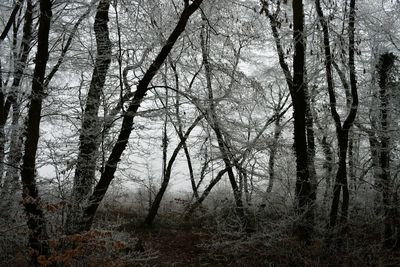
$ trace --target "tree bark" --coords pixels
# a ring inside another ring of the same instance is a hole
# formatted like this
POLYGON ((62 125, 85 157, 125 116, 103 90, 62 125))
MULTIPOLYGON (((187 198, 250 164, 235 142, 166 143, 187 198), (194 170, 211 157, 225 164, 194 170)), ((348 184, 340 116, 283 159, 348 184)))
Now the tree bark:
POLYGON ((156 196, 152 204, 148 214, 146 218, 143 223, 143 225, 150 226, 153 224, 156 215, 160 206, 161 202, 170 180, 171 176, 172 168, 176 158, 179 152, 185 143, 191 132, 204 117, 200 114, 195 120, 186 132, 184 136, 180 141, 178 145, 173 152, 164 173, 162 182, 161 187, 156 196))
POLYGON ((305 74, 306 70, 305 65, 305 42, 304 19, 303 0, 292 0, 293 18, 293 39, 294 43, 293 70, 293 80, 291 94, 293 103, 294 115, 294 144, 296 156, 296 171, 297 175, 296 182, 296 196, 298 200, 297 207, 297 211, 301 217, 296 228, 296 232, 298 236, 308 241, 312 230, 314 218, 313 211, 315 203, 315 192, 313 192, 310 177, 308 147, 306 131, 307 96, 305 74))
MULTIPOLYGON (((5 144, 6 138, 4 128, 4 124, 0 124, 0 188, 3 184, 3 176, 4 168, 5 148, 5 144)), ((1 60, 0 61, 0 121, 4 121, 4 99, 3 84, 3 80, 2 76, 3 76, 1 60)), ((0 194, 2 194, 1 190, 0 194)))
POLYGON ((30 104, 28 112, 27 122, 26 137, 21 175, 23 189, 22 200, 27 218, 27 222, 29 230, 29 246, 36 252, 33 260, 36 265, 37 255, 49 255, 49 248, 47 242, 48 237, 46 228, 46 224, 43 212, 40 206, 40 199, 38 195, 38 189, 36 184, 35 165, 39 134, 40 121, 41 117, 42 101, 45 93, 43 85, 48 57, 48 42, 52 13, 51 9, 52 5, 50 0, 40 0, 40 12, 38 36, 38 46, 35 61, 36 62, 32 82, 32 91, 30 99, 30 104))
POLYGON ((174 29, 163 47, 138 84, 137 89, 132 100, 131 101, 128 108, 124 114, 121 129, 116 142, 107 160, 99 181, 96 185, 94 190, 90 197, 86 206, 84 207, 83 216, 79 223, 79 227, 75 228, 75 232, 80 232, 90 230, 97 209, 114 177, 117 165, 128 142, 133 126, 133 120, 148 90, 148 86, 158 71, 161 66, 165 61, 177 40, 185 29, 190 16, 197 10, 202 2, 202 0, 194 0, 191 4, 184 9, 175 28, 174 29))
POLYGON ((15 21, 16 16, 20 8, 23 6, 24 0, 19 0, 21 1, 16 1, 12 12, 9 18, 5 27, 0 36, 0 46, 2 42, 6 37, 12 25, 15 21))
MULTIPOLYGON (((280 124, 280 117, 278 113, 276 116, 274 132, 273 141, 272 145, 269 152, 270 152, 269 157, 268 164, 268 168, 269 180, 267 189, 266 193, 267 195, 271 194, 273 187, 275 179, 275 162, 276 154, 278 149, 279 139, 281 134, 282 128, 280 124)), ((263 205, 265 201, 263 199, 263 205)))
POLYGON ((291 73, 288 65, 285 60, 285 53, 282 47, 278 30, 279 24, 277 20, 277 14, 271 14, 268 8, 268 1, 262 1, 262 6, 261 13, 264 12, 269 19, 278 55, 279 63, 284 74, 291 96, 293 105, 294 129, 294 147, 296 158, 296 187, 295 192, 297 200, 296 207, 296 211, 301 216, 295 228, 295 233, 300 239, 308 240, 311 234, 314 222, 314 208, 316 195, 312 185, 311 176, 314 172, 309 168, 314 165, 308 141, 313 142, 313 132, 307 130, 312 123, 312 116, 306 115, 309 110, 308 96, 306 83, 305 52, 306 44, 304 26, 304 12, 302 0, 292 0, 293 18, 293 40, 294 44, 293 67, 293 76, 291 73))
MULTIPOLYGON (((17 103, 17 99, 20 88, 20 86, 27 63, 31 47, 33 15, 33 8, 32 1, 28 0, 26 9, 23 29, 23 33, 19 55, 19 58, 15 59, 16 61, 11 89, 5 102, 3 97, 3 105, 1 105, 2 113, 0 117, 0 130, 3 136, 0 140, 0 164, 3 164, 4 160, 4 150, 6 139, 4 135, 4 130, 9 114, 10 109, 12 106, 11 138, 10 147, 10 151, 7 162, 6 174, 4 180, 4 186, 2 192, 2 198, 6 201, 2 204, 6 207, 10 205, 15 194, 18 188, 19 178, 19 167, 22 154, 22 146, 20 126, 20 103, 17 103)), ((2 165, 0 172, 1 177, 3 174, 4 169, 2 165)))
MULTIPOLYGON (((181 105, 180 101, 179 86, 179 76, 175 65, 171 59, 170 61, 170 65, 174 73, 175 81, 176 92, 175 113, 177 121, 178 126, 176 127, 174 126, 177 133, 181 141, 182 139, 183 141, 184 135, 182 128, 182 123, 180 113, 180 105, 181 105)), ((192 162, 187 144, 188 143, 184 142, 183 147, 186 159, 189 172, 190 180, 193 193, 193 196, 198 200, 199 196, 194 175, 193 167, 192 162)))
MULTIPOLYGON (((380 213, 382 198, 382 188, 380 178, 380 165, 379 161, 380 147, 381 145, 377 135, 374 129, 365 127, 361 124, 359 122, 355 122, 355 124, 361 131, 365 132, 368 136, 370 156, 371 158, 371 168, 373 172, 374 182, 374 186, 377 192, 376 192, 374 200, 374 209, 376 214, 380 213)), ((375 125, 375 122, 371 123, 375 125)))
POLYGON ((391 139, 390 136, 390 91, 391 73, 394 67, 395 58, 394 54, 386 53, 380 56, 379 62, 377 68, 379 79, 379 89, 380 111, 380 130, 379 134, 380 140, 380 147, 379 160, 380 168, 379 177, 382 193, 382 203, 384 214, 384 243, 385 247, 390 248, 394 246, 398 241, 395 234, 400 229, 396 229, 398 225, 395 223, 397 218, 394 216, 397 212, 397 208, 393 202, 393 188, 390 173, 390 150, 391 152, 390 143, 391 139))
POLYGON ((323 34, 323 40, 325 59, 326 78, 328 86, 328 90, 330 103, 331 113, 335 123, 336 133, 338 142, 339 158, 338 170, 336 176, 333 192, 333 197, 330 214, 329 228, 333 228, 336 226, 338 214, 340 195, 343 191, 340 220, 343 227, 347 222, 349 202, 349 193, 347 181, 347 167, 346 162, 349 140, 349 132, 354 122, 357 113, 358 103, 357 85, 354 60, 355 48, 354 36, 355 20, 355 0, 350 0, 349 23, 348 27, 349 37, 349 57, 350 79, 351 96, 352 100, 349 112, 342 126, 340 116, 336 109, 336 100, 333 83, 332 62, 332 55, 330 45, 329 29, 321 7, 320 0, 316 0, 316 7, 323 34))
POLYGON ((217 176, 214 178, 203 192, 201 196, 192 204, 190 206, 185 214, 184 219, 187 220, 188 220, 196 209, 201 206, 202 202, 204 201, 211 191, 214 186, 219 182, 228 169, 226 168, 218 172, 217 176))
MULTIPOLYGON (((311 184, 311 191, 315 198, 316 203, 316 195, 318 183, 317 180, 317 175, 315 165, 315 153, 316 155, 315 146, 315 142, 314 123, 314 119, 311 107, 311 101, 312 96, 308 92, 308 88, 306 88, 306 125, 307 147, 307 155, 309 175, 309 179, 311 184)), ((308 82, 304 83, 308 85, 308 82)))
POLYGON ((71 206, 68 212, 64 230, 68 234, 72 234, 77 232, 79 228, 79 222, 82 216, 83 208, 86 204, 86 200, 91 192, 95 179, 98 154, 98 150, 100 143, 100 124, 98 116, 99 107, 101 103, 101 97, 107 74, 111 61, 111 52, 112 45, 109 38, 108 21, 109 19, 108 14, 111 0, 101 0, 98 5, 94 24, 94 29, 96 38, 97 50, 96 60, 87 97, 79 140, 80 140, 79 152, 77 162, 77 166, 75 172, 73 188, 71 198, 71 206))
POLYGON ((200 35, 201 41, 202 57, 205 70, 206 81, 208 93, 209 107, 208 114, 207 118, 210 124, 213 129, 216 136, 219 149, 221 153, 222 159, 227 169, 228 176, 229 180, 233 193, 237 209, 236 210, 243 223, 245 223, 245 216, 243 208, 243 204, 241 196, 241 192, 239 187, 236 181, 235 176, 233 170, 233 165, 229 156, 229 151, 224 140, 222 131, 221 131, 220 127, 216 113, 216 109, 214 101, 213 93, 212 84, 211 78, 212 74, 211 66, 209 62, 209 53, 205 35, 206 33, 205 29, 206 19, 203 13, 202 17, 203 21, 203 27, 200 35))
POLYGON ((315 108, 315 100, 314 97, 311 101, 311 108, 315 121, 317 128, 321 134, 323 138, 317 138, 318 141, 322 149, 324 156, 324 162, 322 168, 324 169, 324 173, 323 178, 326 183, 323 196, 322 205, 325 208, 328 201, 328 196, 331 189, 331 178, 333 173, 334 167, 334 155, 332 147, 328 140, 328 134, 326 131, 326 124, 322 125, 317 116, 317 112, 315 108))

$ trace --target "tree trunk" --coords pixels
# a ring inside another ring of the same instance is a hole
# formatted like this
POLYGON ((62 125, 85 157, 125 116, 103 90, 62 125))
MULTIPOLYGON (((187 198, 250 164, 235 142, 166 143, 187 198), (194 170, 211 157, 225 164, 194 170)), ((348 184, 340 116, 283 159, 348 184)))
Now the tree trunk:
POLYGON ((79 151, 75 173, 73 188, 71 198, 71 206, 68 212, 64 230, 68 234, 79 232, 79 221, 81 220, 83 208, 95 182, 95 177, 98 154, 98 150, 100 143, 100 128, 98 116, 99 107, 101 102, 101 97, 107 74, 111 61, 111 42, 109 38, 109 32, 107 23, 109 19, 108 15, 110 4, 110 0, 101 0, 98 5, 94 25, 94 29, 96 37, 97 51, 96 60, 88 93, 83 117, 82 126, 79 139, 80 141, 79 151))
POLYGON ((114 177, 117 165, 128 142, 133 126, 133 120, 148 90, 148 86, 158 71, 161 66, 165 61, 177 40, 185 29, 190 16, 197 10, 202 2, 202 0, 194 0, 190 5, 186 6, 182 13, 176 26, 163 47, 138 84, 132 100, 131 100, 127 110, 123 115, 123 119, 121 129, 116 142, 106 162, 104 170, 101 175, 100 179, 88 201, 87 205, 84 208, 82 219, 80 220, 77 232, 90 230, 97 209, 114 177))
MULTIPOLYGON (((3 123, 4 119, 4 102, 5 104, 4 97, 3 86, 3 82, 2 75, 3 77, 1 59, 0 61, 0 187, 2 190, 3 180, 4 165, 5 151, 5 146, 6 138, 4 128, 5 123, 3 123)), ((0 194, 2 194, 2 191, 0 191, 0 194)))
MULTIPOLYGON (((15 194, 18 190, 19 178, 19 167, 22 156, 22 137, 20 129, 20 103, 17 103, 18 94, 20 90, 20 86, 27 63, 31 47, 33 14, 33 8, 32 1, 28 0, 25 15, 25 19, 23 29, 23 35, 19 55, 21 56, 15 59, 16 61, 12 86, 6 101, 2 106, 2 114, 0 118, 0 132, 2 133, 2 137, 0 140, 0 162, 1 166, 0 175, 3 176, 4 168, 2 163, 4 162, 4 148, 6 140, 4 133, 4 129, 9 113, 11 106, 13 111, 12 113, 11 134, 10 151, 7 164, 6 173, 4 180, 4 186, 1 193, 3 201, 2 205, 2 209, 6 208, 10 209, 9 207, 13 201, 15 194)), ((18 37, 15 34, 14 38, 18 37)), ((4 97, 2 101, 4 102, 4 97)))
POLYGON ((49 255, 49 248, 47 242, 48 237, 46 228, 46 224, 43 212, 40 203, 40 199, 38 195, 38 189, 36 184, 35 165, 39 134, 40 121, 41 117, 42 101, 45 92, 43 86, 44 79, 48 57, 48 40, 52 13, 51 9, 52 5, 50 0, 40 0, 40 12, 38 36, 38 46, 35 61, 36 62, 32 82, 32 91, 30 99, 27 121, 26 137, 21 175, 23 189, 22 200, 27 218, 27 222, 29 230, 29 245, 35 252, 33 258, 34 264, 37 264, 37 255, 49 255))
MULTIPOLYGON (((278 148, 279 140, 281 133, 282 127, 281 129, 280 121, 280 117, 278 113, 276 116, 274 132, 273 141, 273 143, 270 149, 269 159, 268 162, 268 166, 269 180, 267 189, 266 193, 267 195, 271 194, 273 187, 275 179, 275 159, 278 148)), ((265 201, 263 201, 264 205, 265 201)))
MULTIPOLYGON (((370 156, 371 158, 371 168, 373 172, 374 181, 374 185, 376 192, 374 199, 374 210, 376 214, 380 213, 382 198, 382 188, 380 178, 380 165, 379 161, 380 147, 381 145, 376 134, 375 130, 371 128, 367 128, 360 124, 361 123, 356 122, 355 124, 361 131, 365 132, 368 136, 370 156)), ((371 122, 372 126, 376 124, 375 122, 371 122)))
POLYGON ((24 0, 19 0, 21 1, 16 1, 12 12, 3 31, 0 36, 0 45, 5 38, 6 38, 11 27, 15 21, 16 16, 20 8, 23 6, 24 0))
POLYGON ((382 184, 380 178, 380 173, 381 171, 379 159, 380 157, 380 149, 381 144, 372 129, 369 135, 368 134, 369 140, 370 151, 371 157, 371 165, 373 172, 374 181, 374 185, 377 191, 374 200, 374 209, 376 214, 379 214, 381 209, 382 197, 382 184))
POLYGON ((16 204, 16 197, 19 187, 19 181, 20 177, 19 168, 21 162, 22 156, 23 131, 21 131, 20 118, 21 116, 19 107, 19 103, 14 102, 13 106, 11 137, 9 155, 7 161, 6 173, 4 181, 4 185, 2 195, 3 202, 2 204, 4 208, 8 210, 3 214, 6 216, 11 215, 10 213, 13 209, 16 204))
MULTIPOLYGON (((332 64, 332 58, 328 25, 325 18, 321 7, 320 0, 316 0, 316 7, 323 34, 323 40, 325 60, 326 78, 328 86, 328 91, 332 117, 334 119, 338 143, 339 157, 339 164, 333 191, 333 198, 331 207, 329 228, 333 229, 336 225, 341 191, 343 191, 343 199, 341 209, 341 224, 345 225, 347 221, 349 202, 349 193, 347 181, 347 168, 346 161, 348 146, 349 132, 354 122, 357 113, 358 103, 357 85, 354 60, 355 48, 354 36, 355 12, 355 0, 350 0, 349 23, 348 29, 349 35, 349 57, 350 79, 351 96, 352 102, 348 105, 350 108, 348 115, 342 125, 340 116, 336 109, 336 100, 333 81, 332 64)), ((347 100, 351 99, 347 96, 347 100)))
MULTIPOLYGON (((323 126, 319 120, 317 114, 315 107, 315 100, 313 97, 311 100, 311 108, 314 120, 316 123, 317 128, 320 132, 323 138, 317 138, 318 141, 322 149, 324 156, 324 161, 322 167, 324 171, 323 179, 325 180, 325 186, 322 203, 322 207, 325 208, 328 201, 328 196, 331 189, 331 179, 333 171, 334 166, 333 159, 334 161, 334 156, 331 145, 328 141, 328 135, 326 131, 326 125, 323 126)), ((311 93, 314 94, 314 92, 311 93)))
POLYGON ((186 221, 187 220, 188 220, 195 210, 199 207, 209 194, 214 186, 220 181, 223 176, 227 171, 227 168, 224 169, 218 172, 217 176, 214 178, 203 192, 201 196, 189 207, 184 217, 186 221))
POLYGON ((213 129, 217 139, 218 146, 220 150, 223 161, 227 170, 229 180, 233 193, 236 205, 236 210, 243 223, 245 223, 245 217, 243 208, 243 204, 241 196, 241 192, 236 180, 233 170, 233 165, 229 157, 229 152, 225 142, 223 136, 217 117, 213 94, 212 84, 211 77, 212 73, 210 64, 208 58, 209 56, 208 45, 206 42, 205 30, 206 26, 206 19, 203 13, 202 20, 203 18, 203 28, 201 32, 201 46, 202 52, 203 62, 205 69, 205 74, 207 83, 209 106, 208 116, 207 118, 210 124, 213 129))
POLYGON ((309 177, 312 189, 310 190, 312 190, 311 194, 315 196, 315 203, 316 201, 316 195, 318 183, 317 180, 317 176, 315 166, 315 152, 316 154, 315 148, 314 125, 314 121, 313 114, 311 108, 311 97, 313 97, 308 94, 308 89, 306 89, 307 94, 306 97, 306 105, 307 103, 306 112, 306 124, 307 144, 308 168, 310 177, 309 177))
POLYGON ((243 191, 245 198, 246 203, 247 205, 251 205, 251 197, 249 189, 249 183, 248 174, 246 169, 243 169, 239 171, 239 175, 242 175, 243 185, 243 191))
POLYGON ((323 200, 323 204, 324 208, 328 200, 328 196, 329 192, 331 189, 331 179, 333 172, 333 168, 334 162, 333 164, 334 157, 331 146, 330 145, 327 141, 327 137, 328 136, 324 135, 321 141, 321 145, 323 150, 325 160, 323 164, 323 168, 325 169, 325 173, 324 175, 326 183, 326 185, 323 200))
POLYGON ((295 192, 297 200, 296 206, 296 210, 300 217, 295 229, 295 233, 300 239, 308 240, 311 234, 314 222, 314 216, 315 194, 310 175, 314 174, 313 170, 309 169, 313 160, 310 156, 310 151, 308 141, 313 142, 312 132, 308 131, 312 117, 306 115, 309 108, 307 97, 308 96, 306 83, 305 52, 306 44, 304 28, 304 12, 302 0, 292 0, 293 18, 293 40, 294 44, 293 67, 293 77, 290 71, 289 66, 285 60, 285 53, 282 47, 278 30, 280 24, 275 15, 270 13, 268 9, 268 4, 263 4, 261 11, 265 13, 269 19, 278 54, 279 62, 292 98, 294 123, 294 147, 296 158, 296 187, 295 192))
POLYGON ((349 136, 348 153, 349 176, 349 187, 354 193, 356 190, 356 185, 357 181, 356 180, 355 160, 356 141, 354 137, 354 131, 353 127, 352 127, 349 132, 349 136))
POLYGON ((293 40, 295 49, 293 59, 293 80, 291 94, 293 103, 294 115, 294 145, 296 156, 296 189, 295 191, 298 202, 296 207, 299 214, 301 216, 295 230, 296 234, 302 239, 309 240, 312 231, 314 218, 313 211, 315 203, 315 193, 312 189, 312 185, 310 179, 308 148, 306 131, 307 95, 305 81, 305 43, 304 20, 303 0, 292 0, 293 18, 293 40))
POLYGON ((165 179, 167 165, 167 161, 168 145, 169 144, 168 137, 168 112, 168 104, 169 100, 168 93, 168 89, 166 92, 166 103, 165 103, 163 108, 165 109, 165 115, 162 133, 162 177, 161 182, 162 184, 165 179))
POLYGON ((347 221, 348 210, 349 202, 349 194, 347 180, 347 171, 346 160, 348 145, 348 131, 340 130, 337 137, 338 139, 339 159, 338 170, 336 175, 333 193, 333 198, 331 207, 330 218, 330 224, 329 224, 331 228, 335 227, 337 221, 337 217, 339 205, 341 191, 343 191, 341 211, 341 217, 340 221, 344 226, 347 221))
MULTIPOLYGON (((170 58, 170 65, 174 73, 175 81, 176 94, 175 101, 175 114, 177 121, 177 126, 178 127, 174 126, 177 133, 181 141, 183 139, 184 135, 182 128, 182 123, 180 113, 180 96, 179 89, 180 91, 179 80, 179 76, 177 71, 176 66, 170 58)), ((199 198, 198 191, 196 185, 191 157, 189 151, 188 147, 186 142, 184 142, 183 147, 189 172, 190 180, 193 193, 193 196, 197 199, 199 198)))
POLYGON ((394 67, 395 56, 389 53, 385 53, 380 56, 379 62, 377 68, 379 79, 379 89, 380 111, 380 130, 379 134, 381 147, 380 148, 379 160, 380 168, 380 174, 379 178, 382 191, 382 203, 384 214, 384 243, 385 247, 390 248, 400 241, 400 240, 396 240, 395 232, 400 230, 400 229, 396 229, 395 216, 397 207, 393 204, 393 188, 390 173, 390 150, 391 152, 390 143, 390 92, 390 74, 394 67))
POLYGON ((148 226, 152 225, 161 203, 163 197, 169 183, 171 176, 172 168, 178 154, 181 149, 185 143, 191 132, 204 117, 200 114, 195 120, 186 132, 184 136, 180 141, 178 145, 173 152, 164 173, 162 182, 161 187, 154 200, 152 204, 148 214, 143 224, 148 226))

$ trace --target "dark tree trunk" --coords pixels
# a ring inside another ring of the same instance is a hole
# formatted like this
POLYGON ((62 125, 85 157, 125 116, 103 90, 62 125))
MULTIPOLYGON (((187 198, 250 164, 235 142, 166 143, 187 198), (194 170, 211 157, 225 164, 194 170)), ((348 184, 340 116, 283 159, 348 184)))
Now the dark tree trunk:
MULTIPOLYGON (((187 163, 189 172, 190 180, 193 193, 193 195, 197 200, 199 197, 194 174, 193 167, 189 151, 186 141, 183 145, 183 147, 187 163)), ((182 139, 182 137, 179 138, 182 139)))
POLYGON ((349 200, 349 194, 347 180, 347 171, 346 160, 348 145, 348 132, 342 129, 340 129, 338 134, 339 158, 338 170, 336 175, 334 187, 333 192, 333 198, 331 207, 330 218, 330 227, 334 227, 336 225, 341 191, 343 191, 342 203, 341 210, 341 217, 340 221, 344 226, 347 221, 348 210, 349 200))
POLYGON ((148 214, 143 224, 147 226, 151 226, 156 216, 161 203, 163 197, 169 183, 171 176, 172 168, 178 154, 181 149, 185 143, 191 132, 197 125, 201 121, 204 116, 200 115, 195 120, 186 132, 184 136, 180 141, 178 145, 173 152, 164 173, 162 182, 161 187, 156 196, 151 206, 148 214))
POLYGON ((1 44, 8 34, 9 31, 11 27, 15 21, 16 16, 19 10, 23 5, 24 1, 22 0, 20 1, 16 1, 12 12, 9 18, 5 27, 0 36, 0 44, 1 44))
POLYGON ((296 187, 295 192, 297 200, 296 207, 296 211, 301 216, 295 228, 296 235, 302 239, 308 240, 311 234, 314 222, 314 208, 316 195, 312 183, 310 175, 314 174, 310 167, 314 166, 312 154, 313 148, 309 148, 308 140, 312 142, 311 146, 313 146, 314 141, 312 129, 312 116, 306 116, 310 114, 306 81, 305 54, 306 44, 304 28, 304 12, 302 0, 292 0, 293 18, 293 39, 294 45, 293 68, 293 76, 291 73, 288 65, 285 60, 285 53, 282 47, 278 30, 280 23, 277 19, 276 15, 269 12, 267 1, 263 1, 261 12, 265 12, 270 21, 271 28, 278 53, 279 63, 284 74, 291 96, 293 105, 294 129, 294 147, 296 158, 296 187))
POLYGON ((88 201, 88 204, 85 206, 82 219, 79 223, 79 227, 77 232, 90 230, 97 209, 114 177, 117 165, 128 142, 133 126, 133 120, 140 106, 142 101, 148 90, 148 86, 153 78, 156 74, 161 66, 165 61, 174 45, 184 30, 190 17, 199 7, 203 0, 195 0, 184 9, 174 30, 173 30, 165 44, 144 75, 137 86, 137 88, 127 110, 123 115, 123 119, 121 129, 116 142, 106 163, 99 181, 96 185, 94 190, 88 201))
POLYGON ((380 111, 380 131, 379 135, 381 144, 380 149, 379 160, 380 168, 379 177, 382 193, 382 203, 384 214, 384 245, 389 248, 400 242, 400 240, 396 240, 396 230, 399 231, 400 229, 396 229, 396 219, 394 215, 397 213, 397 208, 393 202, 393 193, 392 182, 390 174, 390 116, 390 91, 391 73, 394 67, 395 56, 389 53, 381 54, 377 68, 379 79, 379 89, 380 111))
MULTIPOLYGON (((335 228, 337 221, 340 197, 341 192, 343 192, 340 221, 342 225, 345 225, 347 221, 349 201, 349 193, 347 181, 347 168, 346 161, 348 148, 349 132, 354 122, 357 113, 358 103, 357 84, 355 72, 354 56, 355 52, 354 34, 355 14, 355 0, 350 0, 349 23, 348 27, 349 37, 349 57, 350 79, 351 96, 352 102, 348 105, 350 108, 348 115, 342 125, 340 117, 336 109, 336 99, 334 89, 332 67, 332 58, 328 25, 325 18, 321 7, 320 0, 316 0, 316 7, 322 29, 325 60, 326 77, 328 86, 328 91, 332 116, 335 122, 336 132, 338 143, 339 164, 333 191, 333 197, 330 216, 329 228, 335 228)), ((348 96, 347 100, 351 98, 348 96)))
POLYGON ((164 121, 162 133, 162 177, 161 182, 164 183, 166 173, 167 163, 168 143, 169 145, 168 136, 168 110, 168 101, 169 103, 168 95, 168 91, 166 91, 166 101, 164 105, 165 112, 165 116, 164 121))
POLYGON ((214 186, 220 181, 223 176, 227 171, 227 168, 224 169, 218 172, 217 176, 214 178, 203 192, 201 196, 189 207, 184 217, 186 221, 188 219, 189 219, 195 210, 199 207, 209 194, 214 186))
MULTIPOLYGON (((3 183, 4 162, 5 154, 5 144, 6 138, 4 128, 4 123, 2 123, 4 120, 4 102, 3 81, 2 76, 3 76, 2 72, 2 68, 1 59, 0 61, 0 187, 3 183)), ((2 194, 2 191, 0 191, 0 194, 2 194)))
POLYGON ((101 102, 101 97, 107 74, 111 61, 111 50, 112 46, 109 38, 108 21, 109 19, 108 14, 111 0, 101 0, 98 6, 94 24, 94 29, 96 38, 97 50, 96 60, 87 97, 79 140, 80 140, 79 152, 77 162, 71 199, 71 206, 68 212, 64 230, 68 234, 79 232, 79 221, 81 220, 83 208, 95 182, 95 176, 100 136, 100 128, 98 116, 99 107, 101 102))
MULTIPOLYGON (((23 189, 22 200, 27 218, 27 222, 29 230, 29 246, 36 252, 34 256, 41 255, 49 255, 49 248, 47 242, 48 237, 46 228, 46 224, 43 212, 40 206, 40 199, 38 195, 38 190, 35 177, 35 167, 36 155, 38 143, 42 104, 42 100, 44 96, 45 90, 43 86, 44 79, 48 57, 48 40, 52 13, 51 9, 52 5, 50 0, 40 0, 40 12, 38 36, 38 46, 35 61, 36 63, 32 83, 32 91, 30 99, 30 104, 28 112, 27 122, 26 137, 21 175, 23 189)), ((34 258, 34 264, 37 264, 35 256, 34 258)))
MULTIPOLYGON (((171 59, 170 61, 170 65, 174 73, 176 93, 175 112, 176 117, 178 126, 176 127, 174 126, 177 133, 181 141, 182 139, 183 141, 184 135, 182 128, 182 123, 180 113, 180 96, 179 89, 180 91, 179 82, 179 76, 175 65, 171 59)), ((197 199, 199 198, 198 191, 196 185, 191 157, 189 151, 188 147, 186 142, 184 142, 183 147, 189 172, 190 180, 193 193, 193 196, 197 199)))
POLYGON ((326 185, 324 195, 323 201, 324 205, 324 207, 328 200, 328 194, 331 189, 331 177, 333 173, 333 163, 334 157, 331 146, 330 145, 327 141, 327 137, 328 136, 324 135, 321 140, 321 144, 325 158, 324 165, 323 163, 323 167, 325 170, 325 174, 324 176, 326 181, 326 185))
POLYGON ((349 134, 348 154, 349 175, 349 187, 351 191, 355 192, 356 190, 356 179, 355 160, 356 140, 355 141, 354 134, 354 130, 355 129, 351 128, 349 134))
POLYGON ((297 175, 296 182, 296 196, 298 200, 297 206, 297 210, 301 217, 296 228, 296 234, 300 237, 308 240, 312 231, 313 223, 313 210, 315 202, 315 192, 313 192, 310 178, 308 148, 306 130, 307 96, 305 82, 305 43, 304 20, 303 0, 292 0, 293 18, 293 37, 295 49, 293 59, 293 80, 291 94, 293 103, 294 115, 294 145, 296 156, 296 171, 297 175))
MULTIPOLYGON (((21 124, 20 103, 16 102, 20 93, 20 85, 23 79, 31 48, 32 34, 32 15, 33 11, 32 0, 27 0, 26 9, 24 19, 23 34, 19 53, 15 54, 19 57, 15 59, 15 69, 13 75, 13 80, 11 89, 5 102, 3 93, 0 102, 0 135, 4 133, 4 126, 8 118, 9 112, 12 106, 11 138, 8 159, 7 159, 5 180, 1 198, 4 200, 1 205, 9 210, 13 201, 15 194, 19 187, 19 167, 22 157, 23 133, 21 124)), ((51 80, 60 67, 67 52, 72 42, 73 37, 79 25, 88 14, 91 9, 89 8, 87 12, 79 18, 72 31, 64 47, 57 63, 52 69, 45 79, 43 87, 47 88, 51 80)), ((0 137, 0 162, 4 162, 4 143, 7 141, 4 135, 0 137)), ((14 27, 13 43, 17 45, 17 34, 18 28, 14 27)), ((18 9, 17 6, 22 5, 23 1, 17 1, 14 11, 18 9)), ((4 168, 1 165, 0 173, 2 177, 4 168)), ((15 16, 14 12, 11 17, 15 16)), ((7 216, 6 212, 4 215, 7 216)))

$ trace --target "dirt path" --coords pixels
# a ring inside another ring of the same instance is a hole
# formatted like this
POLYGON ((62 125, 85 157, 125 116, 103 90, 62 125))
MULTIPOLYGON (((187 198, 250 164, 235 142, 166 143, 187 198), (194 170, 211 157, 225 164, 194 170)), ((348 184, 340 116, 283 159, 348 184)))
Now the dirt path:
POLYGON ((214 264, 212 265, 208 264, 209 258, 208 251, 202 247, 210 238, 210 234, 199 232, 176 230, 163 230, 159 232, 147 232, 137 233, 138 237, 143 240, 145 248, 159 251, 159 255, 158 259, 150 262, 156 266, 219 266, 214 264))

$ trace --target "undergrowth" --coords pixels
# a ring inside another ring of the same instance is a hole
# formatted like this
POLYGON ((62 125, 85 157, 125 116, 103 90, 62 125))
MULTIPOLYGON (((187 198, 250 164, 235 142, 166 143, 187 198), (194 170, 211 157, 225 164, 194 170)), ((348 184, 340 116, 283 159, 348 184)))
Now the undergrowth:
MULTIPOLYGON (((267 207, 250 206, 246 207, 246 226, 236 214, 233 203, 226 201, 216 206, 204 206, 188 220, 184 220, 183 213, 186 209, 186 202, 179 201, 171 204, 168 209, 161 210, 152 228, 141 229, 140 225, 146 213, 141 214, 132 209, 113 206, 104 207, 98 212, 93 230, 82 234, 66 236, 61 233, 57 211, 46 214, 57 227, 52 227, 50 243, 51 253, 50 257, 39 256, 40 266, 194 266, 386 266, 400 266, 400 251, 386 249, 381 245, 382 220, 370 214, 358 212, 350 215, 346 235, 340 240, 328 235, 325 210, 321 208, 316 211, 314 231, 310 242, 306 243, 294 237, 292 229, 297 219, 293 211, 284 207, 267 207)), ((1 221, 0 266, 29 266, 30 251, 26 245, 27 227, 19 222, 25 221, 21 213, 11 222, 1 221)))

